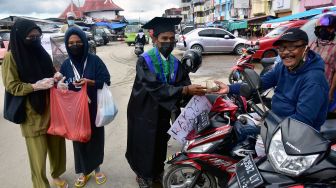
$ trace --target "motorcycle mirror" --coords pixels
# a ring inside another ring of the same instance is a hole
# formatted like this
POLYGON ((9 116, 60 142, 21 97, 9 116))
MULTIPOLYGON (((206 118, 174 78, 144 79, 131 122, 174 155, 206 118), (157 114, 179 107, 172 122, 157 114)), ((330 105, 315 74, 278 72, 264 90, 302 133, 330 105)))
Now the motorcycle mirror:
POLYGON ((240 88, 240 95, 246 98, 249 98, 252 94, 252 89, 248 84, 244 83, 243 83, 240 88))
POLYGON ((254 70, 250 69, 245 69, 245 75, 246 81, 252 89, 259 90, 261 87, 261 80, 259 76, 254 70))

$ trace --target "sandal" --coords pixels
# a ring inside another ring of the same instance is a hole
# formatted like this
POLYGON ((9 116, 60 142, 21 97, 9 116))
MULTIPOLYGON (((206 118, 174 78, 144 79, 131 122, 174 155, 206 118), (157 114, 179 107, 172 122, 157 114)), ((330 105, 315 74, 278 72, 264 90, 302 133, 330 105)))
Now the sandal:
POLYGON ((68 183, 64 180, 61 179, 60 181, 55 181, 54 179, 53 184, 58 188, 68 188, 69 187, 68 183))
POLYGON ((99 173, 95 173, 95 180, 98 185, 104 184, 107 180, 106 176, 102 173, 100 171, 99 173))
POLYGON ((85 176, 83 175, 77 178, 77 180, 75 182, 75 187, 80 188, 84 187, 87 183, 89 180, 91 176, 91 174, 85 176))

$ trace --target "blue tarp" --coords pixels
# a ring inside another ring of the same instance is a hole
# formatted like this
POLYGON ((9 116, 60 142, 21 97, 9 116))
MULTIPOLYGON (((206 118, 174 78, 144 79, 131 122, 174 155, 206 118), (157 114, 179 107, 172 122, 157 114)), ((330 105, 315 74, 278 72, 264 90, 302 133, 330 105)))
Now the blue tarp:
MULTIPOLYGON (((323 7, 325 8, 319 8, 313 9, 306 11, 291 15, 268 21, 264 22, 265 23, 272 23, 288 21, 292 20, 299 19, 307 17, 316 16, 314 15, 322 14, 324 9, 325 9, 328 7, 323 7)), ((329 7, 327 8, 332 11, 336 10, 336 7, 329 7)))
POLYGON ((102 22, 98 22, 94 24, 97 26, 105 26, 110 28, 111 29, 116 29, 125 27, 127 24, 123 23, 110 23, 102 22))

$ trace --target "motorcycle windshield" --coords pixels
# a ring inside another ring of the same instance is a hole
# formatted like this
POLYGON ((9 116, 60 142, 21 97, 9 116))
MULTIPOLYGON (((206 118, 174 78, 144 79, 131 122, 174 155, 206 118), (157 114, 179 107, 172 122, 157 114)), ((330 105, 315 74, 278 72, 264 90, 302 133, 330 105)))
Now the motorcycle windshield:
POLYGON ((286 118, 285 120, 280 123, 282 135, 282 139, 285 150, 288 155, 298 156, 299 155, 305 155, 320 154, 326 152, 330 147, 330 142, 326 139, 316 130, 310 126, 294 119, 290 118, 286 118))

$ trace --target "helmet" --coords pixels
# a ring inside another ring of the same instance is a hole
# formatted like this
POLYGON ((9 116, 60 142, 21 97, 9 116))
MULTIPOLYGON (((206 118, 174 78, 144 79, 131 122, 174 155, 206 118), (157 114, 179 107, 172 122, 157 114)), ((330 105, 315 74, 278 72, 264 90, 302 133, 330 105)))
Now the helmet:
POLYGON ((326 14, 317 19, 315 26, 315 30, 314 32, 317 37, 323 40, 333 40, 335 36, 336 22, 336 15, 334 14, 326 14))
POLYGON ((196 50, 192 49, 190 49, 185 52, 181 60, 182 64, 184 67, 188 72, 192 72, 194 73, 198 70, 202 63, 202 56, 200 52, 196 50))
POLYGON ((334 14, 327 14, 329 13, 326 14, 322 16, 318 19, 317 20, 315 27, 321 27, 325 26, 327 27, 331 26, 332 27, 336 27, 336 15, 334 14))

